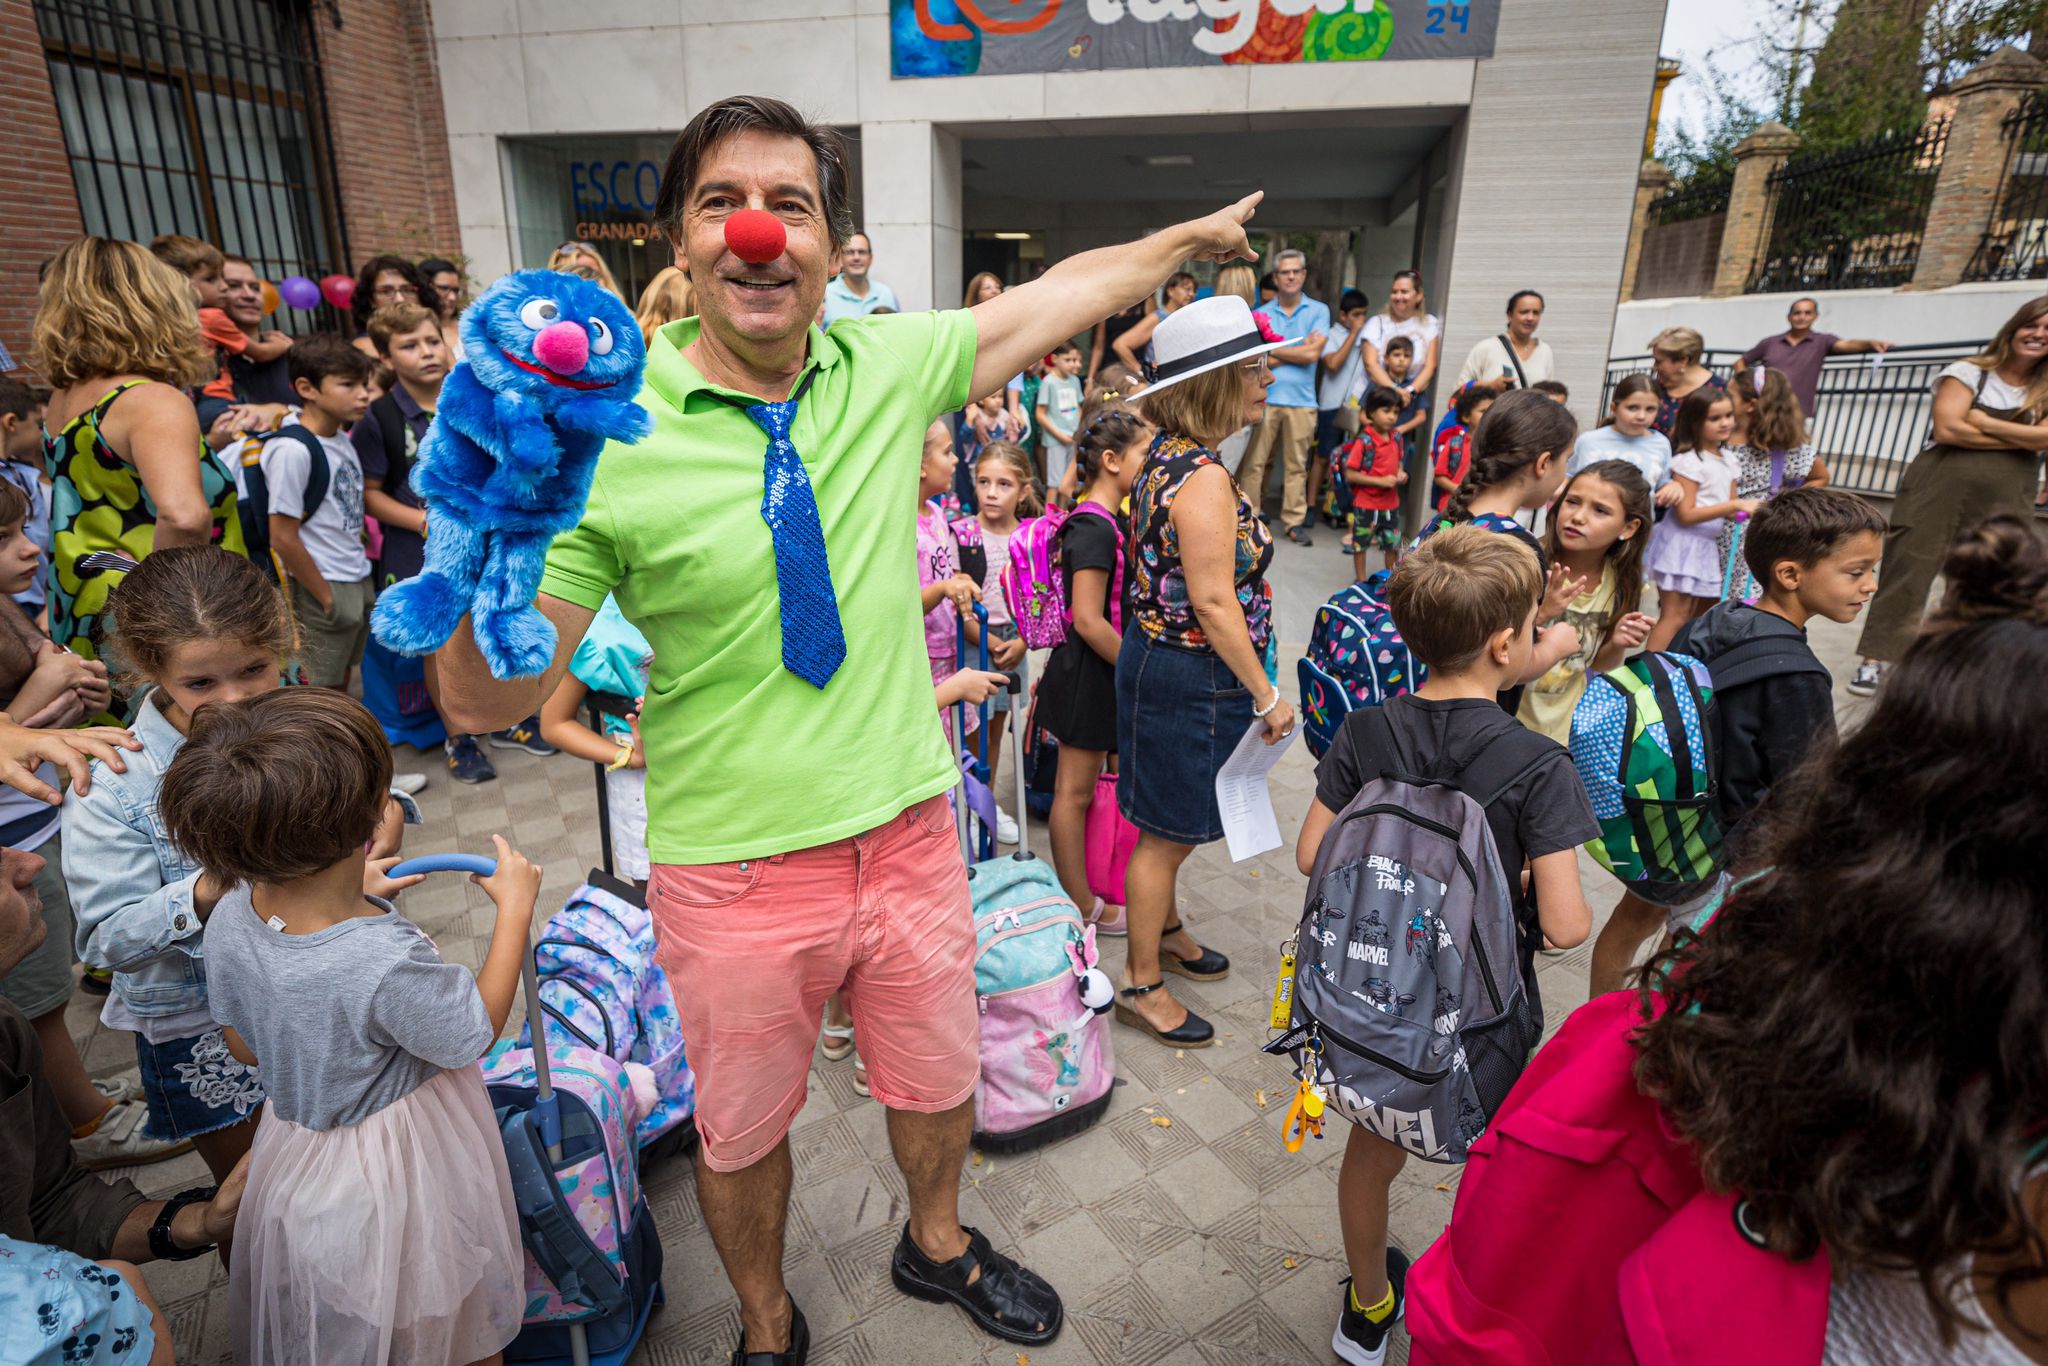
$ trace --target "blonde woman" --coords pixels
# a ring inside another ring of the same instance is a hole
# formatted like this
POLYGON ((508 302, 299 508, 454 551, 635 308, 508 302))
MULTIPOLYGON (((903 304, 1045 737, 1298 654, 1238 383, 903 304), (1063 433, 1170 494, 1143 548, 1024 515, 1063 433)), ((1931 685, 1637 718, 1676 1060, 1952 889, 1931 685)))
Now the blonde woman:
POLYGON ((562 244, 551 254, 545 269, 575 274, 598 284, 623 300, 623 293, 611 271, 594 247, 584 243, 571 242, 562 244))
POLYGON ((201 340, 187 279, 135 243, 87 236, 68 245, 49 265, 33 325, 32 362, 53 386, 44 423, 45 460, 53 482, 48 626, 52 640, 87 658, 95 657, 96 618, 123 573, 80 566, 85 557, 107 550, 138 560, 158 547, 214 544, 242 554, 244 541, 236 512, 236 485, 230 468, 203 442, 194 406, 183 390, 213 375, 215 364, 201 340))
POLYGON ((1672 327, 1664 330, 1651 340, 1652 369, 1660 406, 1652 429, 1669 438, 1684 400, 1703 386, 1725 389, 1726 383, 1701 363, 1704 348, 1702 335, 1689 327, 1672 327))
POLYGON ((654 332, 677 319, 694 316, 696 312, 691 281, 687 273, 670 265, 658 272, 642 292, 634 314, 645 339, 651 343, 654 332))
POLYGON ((1126 620, 1116 659, 1118 804, 1141 834, 1127 870, 1127 973, 1116 1003, 1116 1019, 1178 1049, 1213 1044, 1215 1029, 1165 992, 1162 971, 1208 982, 1228 975, 1230 960, 1192 938, 1176 911, 1177 871, 1196 847, 1224 837, 1214 782, 1227 755, 1258 718, 1270 744, 1293 731, 1294 710, 1265 674, 1262 657, 1272 629, 1271 592, 1265 576, 1273 555, 1272 534, 1214 451, 1223 438, 1263 417, 1272 374, 1268 355, 1278 344, 1264 341, 1245 302, 1232 294, 1191 303, 1158 326, 1153 381, 1136 402, 1158 432, 1130 491, 1130 526, 1126 544, 1126 620))

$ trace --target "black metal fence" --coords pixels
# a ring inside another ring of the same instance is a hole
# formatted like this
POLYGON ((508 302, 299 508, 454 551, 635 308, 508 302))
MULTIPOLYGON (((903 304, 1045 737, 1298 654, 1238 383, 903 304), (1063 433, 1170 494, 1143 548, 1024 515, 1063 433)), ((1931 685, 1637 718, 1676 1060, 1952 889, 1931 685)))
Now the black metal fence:
POLYGON ((2048 277, 2048 98, 2038 92, 2027 95, 2000 123, 2005 152, 2001 177, 1991 221, 1962 276, 1965 281, 2038 279, 2048 277))
MULTIPOLYGON (((147 242, 160 233, 183 233, 216 243, 230 254, 247 257, 263 280, 299 274, 315 278, 348 267, 347 244, 327 168, 333 166, 313 25, 313 0, 33 0, 85 228, 90 233, 147 242)), ((336 323, 330 309, 304 313, 280 309, 277 325, 291 332, 336 323)))
POLYGON ((1730 201, 1733 182, 1731 175, 1705 177, 1670 191, 1659 198, 1654 207, 1656 223, 1662 226, 1698 219, 1726 211, 1730 201))
MULTIPOLYGON (((1982 352, 1985 341, 1896 346, 1880 357, 1867 354, 1830 357, 1823 365, 1809 431, 1814 447, 1828 469, 1831 483, 1859 493, 1893 495, 1907 462, 1925 443, 1930 427, 1934 381, 1947 366, 1982 352)), ((1650 356, 1611 357, 1599 402, 1604 415, 1613 386, 1627 374, 1650 372, 1650 356)), ((1740 351, 1707 351, 1701 362, 1724 380, 1731 375, 1740 351)))
POLYGON ((1839 151, 1792 157, 1768 179, 1770 237, 1766 254, 1748 285, 1749 292, 1895 287, 1909 282, 1916 268, 1926 221, 1948 134, 1948 120, 1937 118, 1914 132, 1888 133, 1839 151))

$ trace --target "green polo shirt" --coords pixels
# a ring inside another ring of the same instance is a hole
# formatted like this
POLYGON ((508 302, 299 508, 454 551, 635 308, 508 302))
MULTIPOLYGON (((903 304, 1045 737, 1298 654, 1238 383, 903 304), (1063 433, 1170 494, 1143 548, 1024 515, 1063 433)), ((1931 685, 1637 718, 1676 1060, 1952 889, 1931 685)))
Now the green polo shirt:
POLYGON ((609 444, 600 456, 583 519, 551 544, 540 592, 596 610, 609 592, 652 645, 654 655, 641 724, 648 760, 648 848, 655 863, 695 864, 763 857, 831 842, 871 829, 959 780, 935 708, 919 595, 915 517, 923 434, 937 415, 964 407, 978 339, 972 316, 964 310, 865 317, 810 331, 808 370, 818 370, 790 432, 816 493, 849 655, 823 691, 784 670, 779 595, 770 533, 761 516, 766 436, 743 411, 713 397, 713 387, 681 353, 699 332, 696 317, 666 325, 652 340, 640 402, 653 417, 653 432, 637 446, 609 444))

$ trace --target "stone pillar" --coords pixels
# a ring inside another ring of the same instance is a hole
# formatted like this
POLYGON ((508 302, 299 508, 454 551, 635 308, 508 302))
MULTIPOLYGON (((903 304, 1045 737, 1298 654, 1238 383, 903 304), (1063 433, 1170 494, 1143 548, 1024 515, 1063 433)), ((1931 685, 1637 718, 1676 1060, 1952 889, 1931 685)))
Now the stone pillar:
POLYGON ((1998 211, 1997 201, 2010 149, 2000 124, 2031 91, 2040 90, 2048 79, 2048 66, 2035 57, 2008 45, 1984 60, 1954 84, 1956 107, 1949 128, 1943 158, 1932 197, 1911 289, 1935 289, 1958 283, 1998 211))
POLYGON ((1768 187, 1769 176, 1785 163, 1801 144, 1800 136, 1774 120, 1761 126, 1735 147, 1736 165, 1726 220, 1709 297, 1730 297, 1743 293, 1768 249, 1771 231, 1772 205, 1768 187))
POLYGON ((869 217, 864 225, 875 252, 874 276, 894 289, 905 311, 958 307, 962 287, 962 194, 960 142, 956 134, 922 121, 865 122, 861 125, 863 198, 869 217))
POLYGON ((1645 160, 1639 172, 1629 237, 1624 262, 1620 298, 1624 303, 1634 298, 1644 238, 1654 206, 1668 190, 1674 178, 1672 172, 1654 160, 1645 160))

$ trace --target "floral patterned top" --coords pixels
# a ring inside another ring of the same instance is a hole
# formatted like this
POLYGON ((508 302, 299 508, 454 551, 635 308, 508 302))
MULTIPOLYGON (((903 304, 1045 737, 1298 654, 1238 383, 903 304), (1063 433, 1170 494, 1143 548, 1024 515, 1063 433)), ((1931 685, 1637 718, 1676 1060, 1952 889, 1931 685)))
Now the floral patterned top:
MULTIPOLYGON (((1651 428, 1669 439, 1685 397, 1689 398, 1691 393, 1679 398, 1669 397, 1660 383, 1654 390, 1659 401, 1658 411, 1651 428)), ((1725 391, 1728 382, 1717 374, 1711 374, 1698 388, 1725 391)))
MULTIPOLYGON (((1191 608, 1182 567, 1178 534, 1170 519, 1172 501, 1189 476, 1207 465, 1223 466, 1218 456, 1185 436, 1163 433, 1155 438, 1130 494, 1129 616, 1151 641, 1191 651, 1208 651, 1212 649, 1191 608)), ((1264 577, 1274 554, 1271 532, 1233 480, 1236 503, 1234 581, 1254 649, 1263 653, 1271 634, 1272 593, 1264 577)))
MULTIPOLYGON (((98 617, 122 573, 110 570, 81 578, 74 567, 81 558, 97 551, 117 551, 139 560, 153 549, 157 508, 134 465, 122 459, 100 436, 100 425, 112 404, 126 391, 154 381, 131 380, 120 383, 56 434, 43 433, 45 462, 53 478, 50 557, 49 632, 51 639, 88 659, 95 658, 98 617)), ((212 522, 210 543, 240 554, 246 553, 237 508, 237 485, 232 471, 220 456, 202 443, 196 455, 212 522)))

